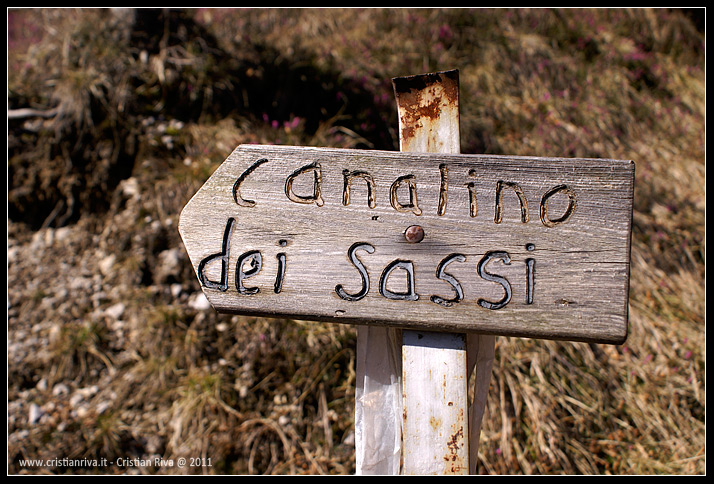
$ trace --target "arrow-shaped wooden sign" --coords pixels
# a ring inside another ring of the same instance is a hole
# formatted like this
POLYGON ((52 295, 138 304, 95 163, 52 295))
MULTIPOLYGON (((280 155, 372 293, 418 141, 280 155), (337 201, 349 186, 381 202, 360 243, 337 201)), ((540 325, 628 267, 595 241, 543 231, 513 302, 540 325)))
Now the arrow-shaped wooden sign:
POLYGON ((634 165, 631 161, 374 151, 282 146, 241 145, 229 156, 184 208, 178 228, 205 295, 217 311, 360 324, 379 324, 410 328, 621 344, 626 339, 634 165))

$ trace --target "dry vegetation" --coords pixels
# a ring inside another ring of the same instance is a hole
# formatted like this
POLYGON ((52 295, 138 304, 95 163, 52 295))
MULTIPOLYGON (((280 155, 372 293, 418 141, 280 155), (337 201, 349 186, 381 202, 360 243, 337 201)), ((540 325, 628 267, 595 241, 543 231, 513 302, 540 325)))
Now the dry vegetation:
POLYGON ((622 347, 499 337, 479 452, 479 471, 490 474, 705 474, 705 93, 703 13, 667 9, 529 10, 285 10, 279 9, 162 11, 33 9, 8 11, 8 473, 230 473, 345 474, 354 473, 354 388, 355 328, 344 325, 219 315, 205 306, 176 229, 180 209, 237 144, 252 142, 398 150, 392 77, 457 68, 461 72, 462 152, 633 159, 637 167, 632 249, 629 340, 622 347), (212 467, 92 466, 91 459, 176 459, 181 456, 208 458, 212 467), (76 459, 43 466, 21 464, 21 459, 76 459))

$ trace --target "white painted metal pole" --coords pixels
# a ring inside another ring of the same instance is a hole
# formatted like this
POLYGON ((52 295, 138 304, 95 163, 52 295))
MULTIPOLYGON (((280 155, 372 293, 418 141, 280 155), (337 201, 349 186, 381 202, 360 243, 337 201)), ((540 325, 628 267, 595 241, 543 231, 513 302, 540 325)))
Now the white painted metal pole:
MULTIPOLYGON (((403 334, 402 360, 403 410, 403 474, 469 474, 468 385, 466 335, 405 330, 403 334)), ((459 92, 458 70, 393 79, 399 117, 400 151, 441 153, 460 153, 459 92)))

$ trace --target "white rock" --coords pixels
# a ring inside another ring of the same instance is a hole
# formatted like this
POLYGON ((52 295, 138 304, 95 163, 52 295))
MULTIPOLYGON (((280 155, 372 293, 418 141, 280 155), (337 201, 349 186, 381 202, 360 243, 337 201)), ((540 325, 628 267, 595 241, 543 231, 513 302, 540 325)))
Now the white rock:
POLYGON ((140 194, 139 184, 136 178, 132 177, 124 180, 120 183, 119 187, 124 195, 128 198, 138 198, 140 194))
POLYGON ((55 230, 54 237, 56 241, 63 241, 69 237, 70 233, 70 228, 68 227, 62 227, 55 230))
POLYGON ((45 246, 45 233, 42 231, 38 231, 33 234, 31 242, 30 247, 33 252, 44 250, 45 246))
POLYGON ((178 283, 175 283, 170 286, 171 293, 173 298, 178 298, 183 290, 182 286, 178 283))
POLYGON ((206 297, 202 292, 198 292, 193 294, 189 300, 189 306, 194 309, 200 311, 210 309, 211 307, 210 303, 206 297))
POLYGON ((106 401, 101 401, 96 407, 96 413, 101 415, 102 414, 107 410, 108 410, 111 405, 110 403, 106 401))
POLYGON ((43 391, 47 390, 48 386, 48 383, 46 378, 42 378, 38 383, 36 386, 36 387, 39 391, 43 391))
POLYGON ((157 270, 157 278, 158 282, 165 282, 172 277, 177 278, 179 277, 182 269, 181 250, 177 248, 162 251, 158 256, 159 262, 157 270))
POLYGON ((120 319, 123 314, 125 310, 125 305, 120 302, 111 306, 104 311, 106 315, 111 317, 116 320, 120 319))
POLYGON ((69 393, 69 389, 66 384, 61 383, 57 383, 59 384, 54 385, 52 392, 53 395, 56 396, 64 395, 69 393))
POLYGON ((96 385, 92 385, 92 386, 81 388, 76 391, 85 398, 89 398, 98 393, 99 389, 100 388, 96 385))
POLYGON ((343 441, 344 444, 349 445, 354 445, 355 443, 355 436, 354 432, 349 432, 345 437, 343 441))
POLYGON ((29 410, 28 421, 29 424, 34 424, 38 422, 44 413, 40 406, 34 403, 32 403, 29 410))
POLYGON ((102 274, 106 276, 110 274, 113 268, 116 261, 116 257, 114 253, 102 258, 102 259, 99 263, 99 268, 102 274))
POLYGON ((71 407, 75 408, 76 407, 84 400, 84 396, 83 395, 79 393, 74 393, 70 398, 69 402, 71 407))

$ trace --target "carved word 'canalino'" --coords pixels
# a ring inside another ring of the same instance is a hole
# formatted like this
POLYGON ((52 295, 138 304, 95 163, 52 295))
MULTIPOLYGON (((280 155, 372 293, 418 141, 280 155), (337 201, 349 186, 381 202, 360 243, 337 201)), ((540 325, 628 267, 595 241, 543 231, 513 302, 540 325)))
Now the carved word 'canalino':
MULTIPOLYGON (((323 177, 321 164, 316 161, 305 165, 288 175, 285 181, 285 195, 290 201, 301 204, 314 204, 321 207, 325 202, 322 189, 323 177), (312 193, 300 195, 294 192, 293 185, 298 177, 312 175, 312 193)), ((547 227, 553 227, 568 221, 576 210, 577 200, 574 190, 566 185, 560 184, 546 191, 539 202, 539 214, 542 224, 547 227), (568 205, 561 217, 553 218, 548 210, 550 198, 559 193, 568 197, 568 205)), ((398 212, 411 213, 418 216, 422 214, 422 210, 419 206, 416 177, 410 173, 396 178, 389 188, 389 198, 392 208, 398 212), (408 190, 408 201, 399 199, 402 186, 408 190)), ((499 180, 495 185, 494 223, 501 224, 503 217, 503 201, 504 191, 511 190, 516 194, 520 205, 520 221, 527 224, 530 218, 528 201, 520 185, 516 182, 499 180)), ((342 202, 344 206, 350 205, 352 197, 351 192, 353 182, 357 179, 362 180, 367 185, 367 204, 370 209, 376 208, 376 184, 373 176, 365 170, 349 170, 345 168, 342 172, 343 179, 342 202)), ((256 201, 243 199, 240 191, 242 183, 261 165, 268 162, 268 158, 261 158, 255 162, 237 178, 232 188, 233 199, 238 206, 250 208, 256 205, 256 201)), ((441 217, 446 213, 449 187, 448 167, 444 164, 439 166, 440 183, 437 213, 441 217)), ((475 183, 471 181, 465 185, 469 192, 469 216, 475 218, 478 214, 477 197, 475 183)), ((469 177, 477 176, 476 170, 469 170, 469 177)))

